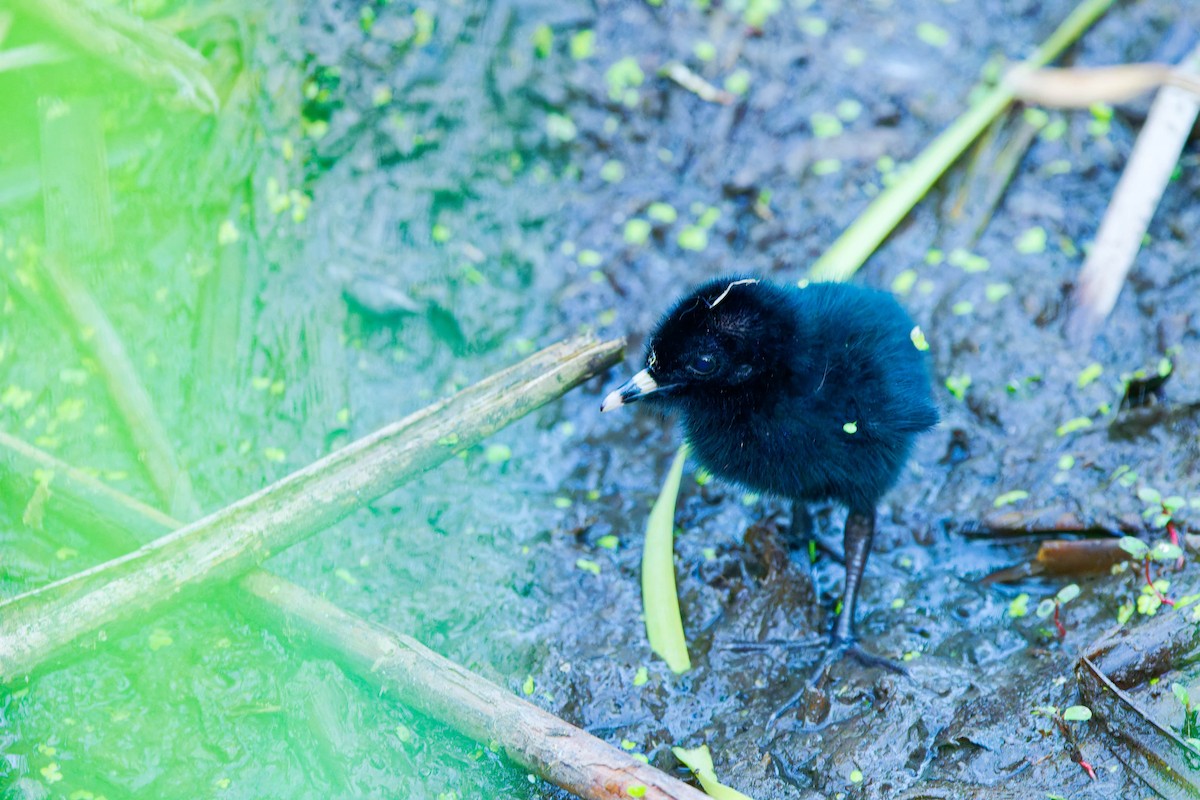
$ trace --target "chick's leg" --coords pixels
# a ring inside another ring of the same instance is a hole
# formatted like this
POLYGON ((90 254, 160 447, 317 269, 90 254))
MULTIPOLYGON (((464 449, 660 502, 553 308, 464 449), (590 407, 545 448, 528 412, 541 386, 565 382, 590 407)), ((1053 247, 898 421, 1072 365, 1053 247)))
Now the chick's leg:
POLYGON ((806 501, 794 498, 791 505, 792 512, 790 524, 786 535, 789 548, 802 554, 806 564, 810 565, 815 562, 817 552, 821 551, 838 563, 845 563, 842 554, 832 547, 817 534, 815 521, 806 501))
POLYGON ((872 509, 865 512, 852 510, 847 517, 844 534, 845 561, 846 573, 842 607, 831 636, 830 645, 805 686, 798 690, 767 719, 769 728, 787 711, 803 702, 802 718, 811 723, 823 721, 829 714, 829 698, 819 687, 828 683, 832 666, 847 655, 865 666, 882 668, 907 676, 907 671, 899 664, 861 649, 855 642, 855 615, 858 591, 874 537, 876 512, 872 509))
POLYGON ((872 507, 869 511, 850 511, 845 524, 844 532, 845 578, 842 607, 833 634, 834 643, 854 643, 857 598, 866 563, 869 557, 875 530, 875 511, 872 507))
POLYGON ((846 520, 844 534, 845 566, 846 571, 842 607, 833 632, 831 654, 835 659, 843 655, 850 656, 865 666, 879 667, 907 676, 907 671, 900 665, 890 660, 863 650, 857 645, 855 630, 857 599, 864 570, 871 551, 875 530, 876 511, 872 508, 867 511, 850 511, 846 520))

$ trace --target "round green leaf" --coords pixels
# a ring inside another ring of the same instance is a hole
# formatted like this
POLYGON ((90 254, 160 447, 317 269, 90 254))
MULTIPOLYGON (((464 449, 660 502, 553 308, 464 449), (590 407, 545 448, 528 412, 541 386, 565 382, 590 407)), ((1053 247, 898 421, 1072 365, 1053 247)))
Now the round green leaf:
POLYGON ((1075 705, 1067 708, 1063 711, 1062 716, 1065 721, 1087 721, 1091 719, 1092 713, 1088 707, 1080 705, 1075 705))
POLYGON ((1133 558, 1138 559, 1143 558, 1146 554, 1148 550, 1148 546, 1138 538, 1130 536, 1123 536, 1118 543, 1120 548, 1130 554, 1133 558))
POLYGON ((1073 583, 1064 587, 1057 593, 1056 598, 1060 604, 1065 604, 1076 598, 1080 593, 1080 589, 1078 585, 1073 583))

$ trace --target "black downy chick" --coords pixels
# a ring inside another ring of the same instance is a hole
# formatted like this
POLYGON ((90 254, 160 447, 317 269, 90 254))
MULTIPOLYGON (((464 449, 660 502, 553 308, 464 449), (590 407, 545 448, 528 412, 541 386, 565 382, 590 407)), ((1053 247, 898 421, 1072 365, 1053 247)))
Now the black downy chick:
POLYGON ((858 589, 874 535, 876 504, 897 480, 916 435, 938 423, 924 354, 917 348, 913 321, 889 293, 840 283, 814 283, 801 288, 752 278, 728 277, 709 282, 682 298, 659 323, 647 343, 645 368, 603 400, 602 412, 641 400, 677 412, 694 455, 709 472, 753 490, 793 499, 793 529, 808 537, 812 532, 806 502, 833 498, 848 508, 844 537, 846 575, 842 608, 833 632, 833 659, 848 651, 867 663, 897 667, 854 648, 855 609, 858 589))

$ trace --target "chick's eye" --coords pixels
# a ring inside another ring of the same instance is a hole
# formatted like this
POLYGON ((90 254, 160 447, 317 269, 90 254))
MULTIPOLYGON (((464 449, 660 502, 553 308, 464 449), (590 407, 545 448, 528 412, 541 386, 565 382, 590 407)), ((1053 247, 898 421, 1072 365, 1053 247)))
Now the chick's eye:
POLYGON ((707 375, 713 373, 717 367, 717 360, 715 356, 709 353, 702 353, 693 357, 689 364, 689 369, 696 374, 701 375, 707 375))

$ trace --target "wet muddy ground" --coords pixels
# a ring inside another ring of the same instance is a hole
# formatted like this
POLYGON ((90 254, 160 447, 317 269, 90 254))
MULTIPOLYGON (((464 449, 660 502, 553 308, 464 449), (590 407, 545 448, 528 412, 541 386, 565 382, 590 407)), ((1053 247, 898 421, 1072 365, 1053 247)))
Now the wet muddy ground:
MULTIPOLYGON (((1051 112, 992 214, 981 199, 1013 123, 945 178, 853 280, 896 291, 928 336, 942 424, 922 439, 900 484, 886 498, 858 612, 863 645, 907 665, 907 678, 839 663, 826 689, 828 705, 768 718, 808 677, 820 652, 777 646, 747 652, 742 643, 802 641, 829 629, 843 570, 823 555, 811 571, 783 543, 788 510, 778 500, 686 476, 677 514, 676 571, 694 670, 676 677, 649 652, 639 616, 640 533, 680 436, 672 423, 637 408, 600 416, 599 400, 625 373, 606 375, 331 530, 270 561, 271 568, 367 618, 413 634, 431 647, 668 771, 681 770, 669 747, 708 744, 724 781, 755 798, 1150 797, 1094 727, 1071 723, 1093 781, 1044 709, 1079 703, 1074 660, 1144 594, 1139 573, 984 584, 984 576, 1034 556, 1036 536, 975 536, 1000 511, 1158 540, 1139 489, 1198 499, 1200 273, 1192 253, 1200 226, 1198 146, 1191 141, 1112 318, 1088 352, 1069 346, 1063 334, 1069 289, 1148 108, 1143 100, 1112 111, 1051 112), (1121 411, 1122 374, 1157 367, 1164 356, 1175 366, 1159 403, 1121 411), (1083 590, 1063 611, 1064 637, 1032 610, 1071 581, 1083 590)), ((637 367, 642 337, 677 292, 734 270, 795 281, 893 175, 964 108, 974 86, 1032 51, 1070 11, 1070 1, 751 3, 746 6, 631 2, 450 2, 433 8, 310 2, 297 19, 249 16, 239 57, 262 83, 239 89, 241 125, 172 127, 170 112, 135 106, 159 125, 156 140, 132 137, 133 160, 113 172, 118 224, 133 226, 146 207, 168 205, 178 227, 151 235, 156 247, 115 243, 133 275, 170 289, 167 300, 148 311, 141 282, 96 281, 140 361, 159 354, 149 379, 207 508, 217 507, 548 342, 584 328, 630 337, 629 370, 637 367), (672 59, 735 96, 728 106, 707 102, 657 74, 672 59), (235 219, 245 236, 214 250, 215 228, 186 221, 194 211, 235 219)), ((39 741, 90 753, 114 787, 172 797, 232 774, 232 797, 277 780, 296 798, 403 790, 411 797, 558 796, 486 751, 375 697, 279 632, 262 632, 217 593, 204 613, 178 608, 153 626, 191 649, 146 660, 144 630, 85 661, 54 670, 5 710, 6 747, 37 767, 39 741), (62 708, 88 695, 73 716, 102 731, 160 690, 183 696, 168 726, 131 716, 118 743, 101 744, 60 724, 62 708), (186 777, 173 762, 195 740, 205 755, 186 777)), ((1070 52, 1081 66, 1182 57, 1200 18, 1179 3, 1119 3, 1070 52)), ((52 557, 65 540, 86 560, 105 557, 63 531, 46 530, 29 555, 6 559, 6 596, 87 565, 52 557)), ((121 450, 66 436, 58 455, 112 473, 125 491, 150 497, 121 450)), ((4 235, 37 239, 38 202, 15 190, 4 235)), ((188 33, 225 58, 231 28, 218 13, 188 33)), ((1174 598, 1198 591, 1191 557, 1181 571, 1156 566, 1174 598)), ((3 360, 7 383, 47 381, 33 364, 3 360)), ((844 512, 817 507, 819 532, 836 544, 844 512)), ((74 360, 66 341, 37 346, 55 369, 74 360)), ((17 353, 41 335, 12 325, 5 341, 17 353)), ((21 537, 19 504, 3 536, 7 548, 21 537)), ((1196 508, 1175 513, 1182 532, 1195 530, 1196 508)), ((98 420, 104 401, 97 390, 84 421, 98 420)), ((7 431, 25 418, 8 408, 7 431)))

